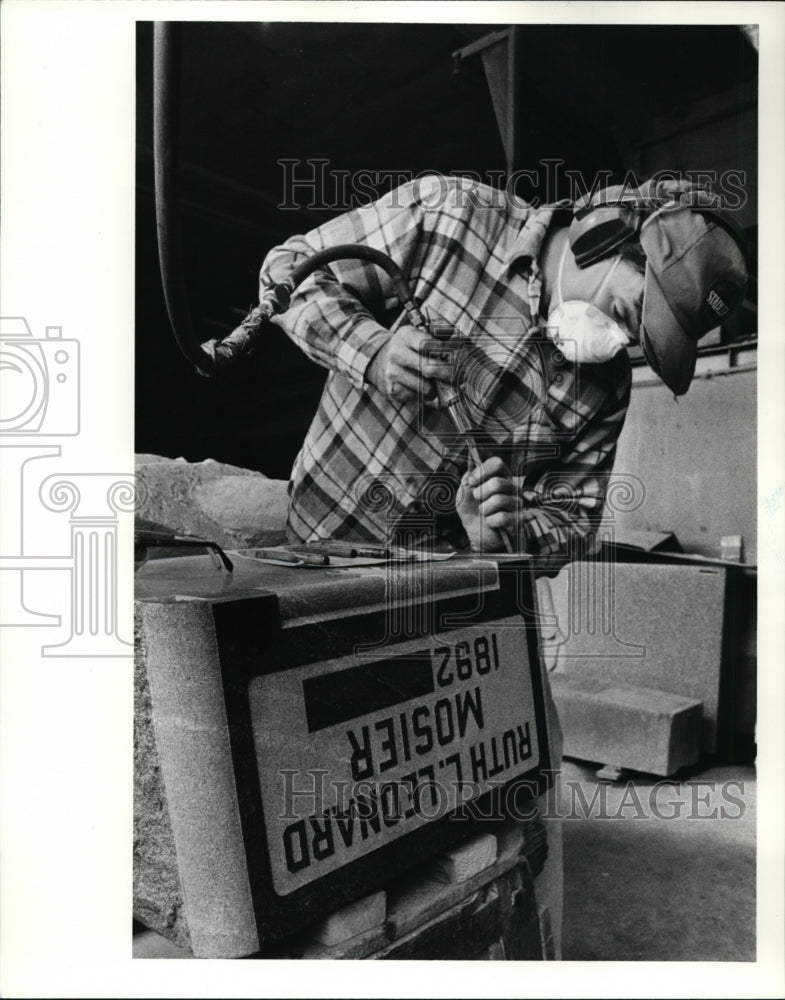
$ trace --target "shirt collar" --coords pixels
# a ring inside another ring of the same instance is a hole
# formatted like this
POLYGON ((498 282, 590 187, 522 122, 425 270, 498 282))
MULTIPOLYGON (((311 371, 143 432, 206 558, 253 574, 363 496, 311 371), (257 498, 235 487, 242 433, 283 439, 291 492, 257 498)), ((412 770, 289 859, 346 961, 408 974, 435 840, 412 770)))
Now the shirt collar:
POLYGON ((546 205, 531 213, 516 236, 510 248, 504 257, 504 266, 509 267, 519 261, 521 269, 524 273, 530 268, 532 262, 537 260, 545 236, 555 215, 572 209, 573 203, 567 200, 563 200, 550 205, 546 205))

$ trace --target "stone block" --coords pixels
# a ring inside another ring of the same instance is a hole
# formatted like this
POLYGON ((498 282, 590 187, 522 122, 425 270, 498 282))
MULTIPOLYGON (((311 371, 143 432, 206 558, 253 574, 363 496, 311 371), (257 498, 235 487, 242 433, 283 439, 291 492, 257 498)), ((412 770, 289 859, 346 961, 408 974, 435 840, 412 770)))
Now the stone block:
POLYGON ((699 701, 648 688, 628 686, 611 686, 554 673, 551 677, 553 693, 564 728, 564 754, 578 759, 601 762, 655 775, 668 776, 698 760, 700 749, 702 706, 699 701))
POLYGON ((561 630, 568 638, 560 650, 558 671, 580 680, 602 682, 604 687, 640 686, 703 702, 702 751, 715 753, 727 724, 731 693, 744 685, 741 676, 728 676, 728 631, 735 626, 727 612, 727 569, 714 566, 576 562, 566 566, 552 582, 553 598, 561 630))
POLYGON ((496 837, 490 834, 483 834, 447 852, 437 860, 435 868, 435 876, 438 880, 452 884, 461 883, 474 876, 495 863, 497 856, 497 842, 496 837))
POLYGON ((313 938, 320 943, 329 947, 336 945, 382 925, 386 918, 386 891, 381 891, 345 906, 332 914, 313 931, 313 938))
POLYGON ((195 535, 216 542, 224 548, 244 548, 259 545, 276 545, 286 541, 285 528, 288 504, 287 482, 269 479, 260 473, 210 460, 194 463, 147 455, 137 455, 136 473, 139 502, 137 516, 178 533, 195 535))
MULTIPOLYGON (((398 883, 402 875, 422 863, 433 879, 434 858, 470 835, 468 825, 456 822, 433 830, 410 809, 411 830, 401 837, 400 818, 379 798, 381 812, 360 827, 356 809, 349 813, 349 826, 327 826, 318 814, 286 815, 280 796, 286 793, 283 767, 348 780, 357 761, 349 758, 348 748, 382 730, 370 728, 382 714, 397 718, 416 697, 429 709, 440 697, 433 677, 432 634, 381 646, 372 672, 366 659, 355 662, 357 639, 374 640, 386 627, 390 569, 297 572, 238 558, 232 576, 204 568, 207 558, 198 557, 153 560, 136 578, 137 669, 150 697, 137 699, 138 723, 149 739, 137 758, 140 783, 148 772, 159 778, 153 795, 139 800, 138 835, 139 882, 157 888, 146 839, 159 820, 167 819, 167 855, 159 858, 171 878, 154 899, 137 892, 137 918, 159 930, 182 918, 190 950, 197 957, 240 957, 297 934, 307 934, 333 910, 398 883), (332 705, 351 730, 318 716, 314 706, 332 705), (374 681, 356 702, 358 672, 374 681), (270 867, 258 861, 266 849, 270 867), (400 664, 418 669, 403 675, 400 664)), ((548 739, 540 720, 544 714, 525 682, 521 637, 513 628, 499 628, 499 670, 483 676, 483 719, 476 718, 477 729, 503 733, 531 700, 530 717, 541 753, 548 739)), ((475 562, 457 560, 442 567, 394 567, 395 593, 404 609, 421 599, 423 571, 427 570, 435 607, 453 607, 453 593, 467 594, 466 606, 474 610, 479 579, 475 562)), ((449 877, 403 915, 406 926, 464 896, 474 881, 488 879, 506 848, 499 823, 484 843, 489 854, 469 863, 458 854, 449 877)), ((375 928, 348 939, 354 946, 327 946, 310 937, 311 946, 350 952, 367 933, 362 947, 380 947, 384 935, 375 928)), ((466 717, 465 741, 476 741, 475 718, 466 717)), ((380 743, 366 752, 379 763, 387 752, 380 743)), ((491 563, 488 589, 495 595, 499 576, 491 563)), ((489 604, 489 616, 509 607, 506 597, 501 605, 489 604)), ((525 835, 516 832, 514 863, 525 835)), ((404 721, 400 729, 401 754, 406 751, 404 721)), ((532 751, 532 773, 537 781, 537 759, 532 751)), ((444 754, 434 743, 434 763, 444 754)), ((394 922, 389 912, 381 930, 394 922)))

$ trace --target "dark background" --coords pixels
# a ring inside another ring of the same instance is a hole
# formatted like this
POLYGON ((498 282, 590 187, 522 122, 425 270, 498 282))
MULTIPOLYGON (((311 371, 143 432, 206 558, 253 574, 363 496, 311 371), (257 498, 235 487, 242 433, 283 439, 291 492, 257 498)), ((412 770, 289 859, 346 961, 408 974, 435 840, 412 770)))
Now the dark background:
MULTIPOLYGON (((481 58, 466 59, 456 74, 452 52, 503 26, 252 22, 183 24, 183 63, 179 97, 182 123, 180 204, 183 230, 183 263, 199 341, 229 332, 257 300, 257 272, 267 250, 290 235, 308 230, 336 213, 328 208, 280 210, 284 196, 282 158, 329 159, 329 171, 502 171, 505 155, 481 58)), ((757 55, 737 26, 546 26, 521 27, 518 167, 536 169, 546 159, 563 160, 555 189, 545 191, 545 168, 539 167, 540 183, 518 189, 524 197, 567 197, 571 193, 565 169, 577 171, 590 181, 597 172, 610 170, 616 182, 631 168, 643 176, 654 170, 745 169, 747 202, 737 215, 756 244, 757 55)), ((197 460, 210 457, 286 479, 316 407, 325 373, 276 330, 241 373, 209 381, 198 375, 178 352, 164 307, 157 253, 153 191, 152 120, 152 24, 139 23, 137 41, 136 286, 136 451, 197 460)), ((747 309, 743 334, 755 335, 755 320, 747 309)))

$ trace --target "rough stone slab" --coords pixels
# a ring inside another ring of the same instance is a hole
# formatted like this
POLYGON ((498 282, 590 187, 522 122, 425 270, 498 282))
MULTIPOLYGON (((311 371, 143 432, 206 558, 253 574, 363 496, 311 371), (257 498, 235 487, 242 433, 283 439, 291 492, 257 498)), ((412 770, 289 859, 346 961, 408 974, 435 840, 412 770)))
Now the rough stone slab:
POLYGON ((194 958, 192 952, 180 946, 153 930, 146 929, 140 932, 134 932, 132 944, 132 955, 134 959, 164 959, 189 960, 194 958))
POLYGON ((463 883, 495 863, 497 856, 497 838, 491 834, 483 834, 447 852, 438 859, 435 868, 435 876, 437 880, 453 884, 463 883))
POLYGON ((243 548, 258 545, 276 545, 286 541, 285 528, 288 504, 287 482, 269 479, 260 473, 207 459, 198 463, 139 454, 136 461, 136 476, 138 496, 137 517, 179 533, 190 534, 214 541, 225 548, 243 548))
POLYGON ((600 682, 554 674, 551 679, 553 693, 564 728, 564 754, 581 760, 596 761, 641 772, 667 776, 697 761, 700 753, 702 706, 699 701, 644 687, 603 686, 600 682))
POLYGON ((346 906, 332 914, 313 931, 313 939, 326 946, 333 946, 378 927, 384 923, 387 910, 386 891, 380 891, 346 906))
POLYGON ((133 912, 136 919, 180 947, 189 950, 191 946, 182 889, 178 872, 175 844, 156 742, 151 699, 145 666, 147 653, 138 615, 135 624, 134 715, 133 849, 133 912))

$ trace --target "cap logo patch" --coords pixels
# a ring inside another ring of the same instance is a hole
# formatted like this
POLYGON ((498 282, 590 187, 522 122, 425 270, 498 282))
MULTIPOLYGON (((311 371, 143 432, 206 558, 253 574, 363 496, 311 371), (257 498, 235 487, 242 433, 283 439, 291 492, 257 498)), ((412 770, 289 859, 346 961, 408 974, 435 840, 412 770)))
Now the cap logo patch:
POLYGON ((719 318, 726 316, 730 311, 729 307, 713 288, 709 293, 706 299, 706 302, 716 315, 719 318))

